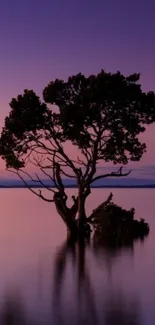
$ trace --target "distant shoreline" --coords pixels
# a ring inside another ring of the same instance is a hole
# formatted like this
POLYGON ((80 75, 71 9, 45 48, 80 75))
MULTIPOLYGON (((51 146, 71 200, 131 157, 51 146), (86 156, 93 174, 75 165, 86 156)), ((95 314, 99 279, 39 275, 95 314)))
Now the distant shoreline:
MULTIPOLYGON (((139 188, 143 189, 148 188, 155 188, 155 185, 119 185, 121 186, 117 185, 106 185, 102 186, 93 186, 90 188, 94 189, 92 188, 96 189, 94 188, 98 189, 107 188, 118 188, 122 189, 121 188, 125 189, 130 188, 139 188)), ((0 185, 0 189, 14 189, 19 188, 23 189, 26 188, 24 189, 28 188, 26 186, 18 185, 11 185, 13 186, 5 185, 7 186, 3 185, 0 185)), ((77 188, 77 186, 75 185, 67 185, 64 187, 69 189, 73 188, 77 188)), ((39 188, 37 189, 42 188, 42 189, 45 187, 41 186, 36 186, 33 185, 29 187, 33 189, 35 188, 39 188)), ((46 186, 46 188, 56 188, 53 186, 46 186)))

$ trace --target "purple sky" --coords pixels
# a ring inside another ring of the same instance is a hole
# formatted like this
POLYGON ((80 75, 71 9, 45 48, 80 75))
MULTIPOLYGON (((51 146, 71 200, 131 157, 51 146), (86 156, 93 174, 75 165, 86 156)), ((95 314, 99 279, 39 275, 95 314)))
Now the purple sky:
MULTIPOLYGON (((22 92, 24 88, 33 88, 39 95, 47 83, 51 80, 57 78, 66 78, 70 75, 81 71, 86 74, 99 72, 101 68, 113 72, 119 70, 125 74, 136 72, 141 72, 141 81, 144 90, 155 90, 155 4, 154 0, 137 0, 133 1, 121 0, 53 0, 13 0, 6 0, 0 2, 0 114, 0 126, 3 125, 4 118, 7 114, 9 110, 8 104, 11 98, 22 92)), ((153 146, 154 142, 155 126, 149 128, 143 137, 146 141, 148 145, 148 152, 142 160, 141 164, 154 164, 155 158, 154 150, 153 146)), ((4 169, 1 162, 1 170, 4 169)))

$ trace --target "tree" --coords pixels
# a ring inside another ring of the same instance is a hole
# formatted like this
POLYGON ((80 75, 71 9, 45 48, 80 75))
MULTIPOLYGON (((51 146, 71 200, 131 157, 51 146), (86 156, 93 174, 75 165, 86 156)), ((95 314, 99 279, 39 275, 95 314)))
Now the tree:
POLYGON ((66 82, 58 79, 48 84, 43 91, 43 101, 31 90, 24 90, 24 94, 12 99, 10 104, 11 110, 9 115, 5 120, 5 125, 1 134, 0 154, 6 163, 6 168, 16 173, 35 195, 48 202, 54 202, 58 212, 66 224, 68 229, 72 234, 83 233, 88 221, 85 211, 85 202, 91 191, 91 184, 101 178, 126 176, 130 173, 123 173, 123 166, 130 161, 139 161, 146 149, 146 145, 139 140, 139 134, 145 131, 145 125, 154 122, 155 96, 153 92, 144 93, 139 83, 140 75, 134 74, 126 77, 119 72, 113 74, 102 71, 98 74, 87 77, 81 74, 69 77, 66 82), (73 178, 77 182, 78 193, 76 197, 72 196, 73 202, 71 208, 67 206, 67 196, 63 182, 63 177, 73 178), (97 164, 103 161, 121 165, 118 171, 96 176, 97 164), (66 154, 65 146, 69 143, 77 148, 79 153, 78 157, 74 160, 66 154), (44 191, 32 188, 27 181, 27 177, 29 177, 53 195, 47 198, 44 191), (35 173, 35 178, 27 172, 26 168, 30 163, 39 168, 39 173, 35 173), (49 188, 43 180, 41 173, 54 183, 54 188, 49 188))

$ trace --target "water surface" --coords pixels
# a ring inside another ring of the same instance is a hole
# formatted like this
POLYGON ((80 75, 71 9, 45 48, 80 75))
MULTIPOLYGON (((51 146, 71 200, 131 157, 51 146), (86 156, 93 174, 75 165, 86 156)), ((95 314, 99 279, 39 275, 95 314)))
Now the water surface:
MULTIPOLYGON (((20 310, 29 324, 86 324, 100 324, 111 325, 116 324, 151 325, 155 324, 155 255, 154 251, 155 237, 155 189, 112 189, 114 196, 114 201, 126 208, 136 207, 136 218, 144 217, 150 225, 151 231, 147 239, 143 242, 136 242, 133 247, 116 250, 110 250, 102 248, 96 250, 90 241, 85 248, 77 245, 71 249, 65 242, 66 231, 63 223, 57 214, 54 205, 43 202, 25 189, 0 189, 0 196, 1 207, 0 228, 0 318, 7 308, 8 303, 13 304, 12 308, 20 310)), ((109 195, 111 189, 94 189, 91 196, 88 200, 87 209, 88 214, 109 195)), ((72 195, 75 190, 71 188, 67 193, 72 195)))

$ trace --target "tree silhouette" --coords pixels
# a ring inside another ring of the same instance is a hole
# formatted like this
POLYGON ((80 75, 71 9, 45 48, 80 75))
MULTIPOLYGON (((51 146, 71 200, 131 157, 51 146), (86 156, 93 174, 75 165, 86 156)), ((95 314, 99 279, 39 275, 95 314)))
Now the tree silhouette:
POLYGON ((111 177, 120 177, 130 174, 123 172, 122 167, 130 161, 139 161, 146 149, 146 145, 139 140, 139 134, 145 131, 145 125, 154 122, 155 95, 152 91, 144 94, 139 83, 140 74, 134 74, 126 77, 119 72, 112 74, 102 70, 99 74, 86 77, 80 73, 74 76, 69 77, 67 81, 57 79, 47 85, 43 91, 43 101, 31 90, 24 90, 23 94, 13 98, 10 104, 11 110, 9 115, 5 120, 5 125, 1 133, 0 153, 6 164, 6 168, 16 173, 35 195, 48 202, 54 202, 59 213, 72 234, 83 233, 88 222, 85 212, 85 202, 91 191, 91 185, 100 178, 111 177), (78 192, 76 197, 72 196, 73 202, 71 208, 67 206, 67 196, 63 182, 63 177, 69 177, 76 180, 78 192), (118 171, 96 176, 97 164, 102 161, 121 165, 118 171), (77 158, 73 160, 66 152, 67 143, 77 148, 78 152, 77 158), (28 177, 38 185, 48 190, 50 195, 48 198, 42 190, 33 188, 27 182, 28 177), (39 168, 39 172, 34 175, 28 173, 26 168, 30 163, 39 168), (54 184, 53 188, 48 187, 43 180, 42 174, 54 184))

